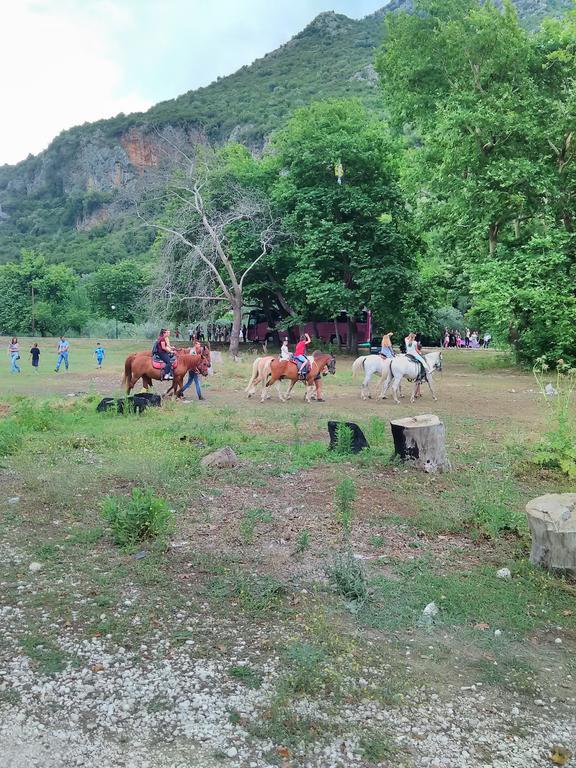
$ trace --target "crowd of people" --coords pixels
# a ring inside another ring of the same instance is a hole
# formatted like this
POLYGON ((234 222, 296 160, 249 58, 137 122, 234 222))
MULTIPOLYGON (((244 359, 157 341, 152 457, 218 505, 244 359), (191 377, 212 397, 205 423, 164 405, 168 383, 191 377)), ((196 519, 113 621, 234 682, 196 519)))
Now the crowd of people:
MULTIPOLYGON (((207 323, 205 328, 199 324, 195 325, 191 324, 188 328, 187 332, 189 341, 193 342, 197 341, 201 342, 218 343, 229 343, 232 332, 232 324, 225 324, 207 323)), ((248 341, 247 334, 247 328, 245 324, 240 328, 239 337, 240 343, 248 341)), ((174 337, 178 339, 182 336, 178 327, 174 331, 174 337)))
POLYGON ((480 349, 478 348, 488 349, 492 338, 490 333, 486 332, 482 337, 477 330, 466 329, 462 334, 459 330, 452 330, 445 328, 443 336, 442 345, 445 348, 465 348, 480 349))
MULTIPOLYGON (((63 364, 66 371, 69 369, 69 362, 70 342, 62 335, 57 344, 56 353, 57 357, 56 364, 54 371, 58 372, 63 364)), ((20 347, 17 337, 13 337, 8 346, 8 354, 10 362, 10 371, 15 374, 20 373, 21 369, 19 362, 21 360, 20 347)), ((33 370, 39 371, 41 351, 38 343, 34 342, 30 348, 29 353, 33 370)), ((101 370, 106 351, 98 341, 93 352, 96 362, 96 367, 101 370)))

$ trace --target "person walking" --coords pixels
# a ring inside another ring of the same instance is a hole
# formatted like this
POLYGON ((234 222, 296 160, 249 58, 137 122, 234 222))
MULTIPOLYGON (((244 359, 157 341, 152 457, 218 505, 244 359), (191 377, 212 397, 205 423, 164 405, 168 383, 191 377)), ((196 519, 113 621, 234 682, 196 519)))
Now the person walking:
POLYGON ((98 342, 94 351, 94 354, 96 358, 97 364, 97 368, 100 369, 102 368, 102 364, 105 354, 105 349, 101 346, 100 342, 98 342))
POLYGON ((17 337, 13 337, 9 345, 8 349, 8 353, 10 358, 11 364, 11 373, 20 373, 21 370, 17 362, 20 359, 19 346, 17 337))
POLYGON ((32 359, 32 365, 35 371, 38 372, 40 354, 40 350, 37 343, 34 343, 30 350, 30 354, 32 359))
MULTIPOLYGON (((204 396, 202 392, 200 377, 197 371, 191 371, 188 372, 187 381, 178 394, 183 397, 184 392, 194 383, 197 396, 199 400, 205 400, 204 396)), ((203 348, 202 344, 197 340, 193 343, 194 354, 198 355, 202 354, 203 348)))
POLYGON ((64 336, 61 336, 57 347, 57 352, 58 356, 56 365, 55 372, 58 372, 63 361, 64 362, 66 371, 69 369, 69 351, 70 347, 69 343, 64 336))

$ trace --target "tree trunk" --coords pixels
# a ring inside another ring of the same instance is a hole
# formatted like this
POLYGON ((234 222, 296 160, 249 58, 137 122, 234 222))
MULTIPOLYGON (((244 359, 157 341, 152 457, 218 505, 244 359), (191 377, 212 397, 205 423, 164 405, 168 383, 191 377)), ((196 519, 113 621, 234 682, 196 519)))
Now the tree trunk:
POLYGON ((414 417, 409 417, 390 421, 395 448, 395 453, 404 461, 411 464, 416 468, 429 473, 448 471, 452 468, 445 450, 445 432, 443 424, 436 415, 427 414, 414 417))
POLYGON ((351 353, 357 354, 358 346, 357 326, 356 317, 353 315, 347 314, 347 351, 350 355, 351 353))
POLYGON ((232 305, 233 319, 232 329, 230 339, 229 352, 235 361, 238 357, 239 351, 239 338, 242 316, 242 296, 236 298, 232 305))
POLYGON ((563 494, 548 494, 532 500, 525 506, 529 525, 532 535, 532 547, 530 559, 533 564, 551 570, 559 570, 573 577, 576 576, 576 493, 567 493, 563 494))
POLYGON ((488 232, 489 240, 489 255, 492 257, 494 254, 496 249, 499 229, 499 222, 495 222, 490 224, 488 232))
POLYGON ((563 211, 563 220, 565 228, 568 233, 574 233, 574 226, 573 217, 570 211, 563 211))
POLYGON ((341 345, 340 340, 340 336, 338 326, 337 318, 335 316, 334 320, 335 340, 335 345, 336 345, 340 348, 341 345))

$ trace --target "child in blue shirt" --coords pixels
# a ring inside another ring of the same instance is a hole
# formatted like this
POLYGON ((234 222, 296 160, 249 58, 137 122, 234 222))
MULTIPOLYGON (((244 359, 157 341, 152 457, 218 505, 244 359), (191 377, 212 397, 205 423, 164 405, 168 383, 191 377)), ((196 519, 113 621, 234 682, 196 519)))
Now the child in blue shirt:
POLYGON ((105 354, 105 350, 104 349, 99 342, 98 342, 94 351, 94 353, 96 357, 97 363, 97 367, 100 369, 102 366, 103 359, 105 354))

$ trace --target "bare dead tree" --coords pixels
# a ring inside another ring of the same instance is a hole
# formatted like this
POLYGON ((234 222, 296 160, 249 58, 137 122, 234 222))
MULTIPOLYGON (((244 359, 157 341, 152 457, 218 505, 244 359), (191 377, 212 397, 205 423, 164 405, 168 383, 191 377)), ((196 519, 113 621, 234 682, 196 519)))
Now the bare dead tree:
POLYGON ((232 311, 233 320, 230 341, 230 353, 235 359, 238 355, 245 287, 252 271, 272 249, 277 232, 267 200, 257 192, 243 186, 231 177, 219 176, 216 191, 213 179, 219 163, 216 153, 206 147, 200 148, 193 155, 175 147, 178 162, 165 167, 159 186, 152 185, 136 204, 137 215, 141 221, 164 235, 163 254, 154 288, 156 300, 167 306, 176 301, 193 302, 195 307, 206 306, 213 302, 224 302, 232 311), (240 224, 247 228, 255 245, 254 253, 242 262, 232 254, 230 236, 234 228, 240 224))

